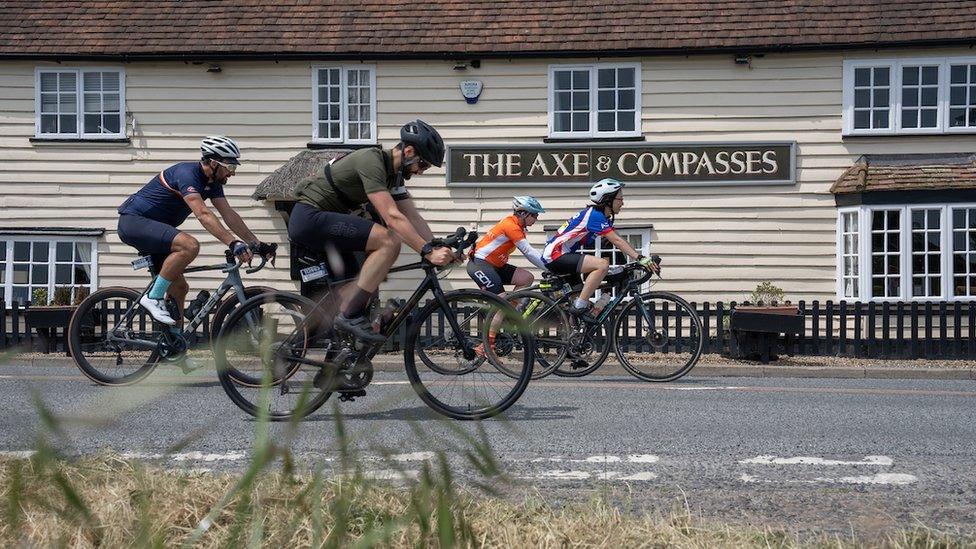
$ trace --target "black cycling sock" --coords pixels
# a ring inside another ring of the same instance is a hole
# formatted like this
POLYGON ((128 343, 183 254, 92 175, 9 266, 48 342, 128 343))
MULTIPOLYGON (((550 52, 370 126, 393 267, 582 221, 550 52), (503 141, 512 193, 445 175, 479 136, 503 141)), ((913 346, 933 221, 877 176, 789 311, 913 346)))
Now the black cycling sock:
POLYGON ((357 286, 354 291, 354 292, 346 306, 341 313, 347 318, 354 318, 365 315, 365 310, 373 293, 362 289, 357 286))

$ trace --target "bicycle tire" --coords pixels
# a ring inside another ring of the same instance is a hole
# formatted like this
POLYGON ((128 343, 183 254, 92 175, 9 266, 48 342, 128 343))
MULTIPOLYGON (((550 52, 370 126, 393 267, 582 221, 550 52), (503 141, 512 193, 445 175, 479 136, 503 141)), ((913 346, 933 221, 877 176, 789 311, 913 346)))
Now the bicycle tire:
MULTIPOLYGON (((424 346, 420 339, 422 328, 437 311, 449 314, 453 311, 442 311, 439 300, 432 300, 416 314, 407 334, 404 352, 405 369, 411 385, 420 398, 433 410, 445 416, 459 420, 473 420, 490 418, 506 410, 518 400, 524 392, 531 378, 534 359, 534 346, 530 333, 521 324, 519 315, 507 301, 491 293, 479 290, 456 290, 443 295, 450 308, 451 303, 466 300, 483 303, 492 310, 501 310, 511 322, 512 330, 521 338, 523 352, 521 356, 522 368, 517 378, 506 376, 492 368, 493 373, 483 368, 472 371, 465 368, 456 372, 455 379, 468 375, 496 376, 494 383, 498 384, 498 380, 511 379, 512 387, 497 401, 486 405, 480 404, 474 407, 470 403, 466 405, 456 406, 443 401, 432 393, 431 388, 440 382, 426 383, 417 367, 416 352, 424 346)), ((479 333, 484 332, 482 328, 475 327, 470 330, 479 333)), ((483 315, 482 321, 494 314, 490 312, 483 315)), ((461 393, 466 388, 462 384, 461 393)))
MULTIPOLYGON (((527 318, 528 326, 532 331, 535 344, 535 365, 532 376, 533 380, 541 379, 553 373, 563 362, 568 352, 569 338, 569 331, 558 332, 559 328, 568 329, 569 325, 569 318, 555 300, 540 292, 522 289, 504 295, 510 302, 521 302, 527 299, 540 301, 542 305, 532 312, 532 316, 527 318), (537 331, 541 329, 547 332, 541 337, 537 331), (556 326, 557 334, 552 334, 552 326, 556 326), (551 348, 555 348, 555 352, 550 352, 551 348), (543 320, 542 314, 547 315, 543 320), (540 314, 536 315, 537 310, 540 314)), ((513 375, 498 364, 494 365, 507 375, 513 375)))
MULTIPOLYGON (((95 337, 99 328, 104 329, 109 327, 106 310, 113 310, 123 315, 132 307, 137 307, 141 293, 126 287, 109 287, 98 290, 87 297, 81 302, 71 317, 68 330, 68 342, 70 353, 76 364, 83 374, 97 384, 108 386, 125 386, 139 382, 151 373, 157 366, 160 354, 155 350, 142 350, 125 351, 119 348, 124 344, 111 344, 115 347, 102 349, 108 354, 106 363, 95 363, 87 353, 96 350, 97 342, 85 341, 95 337), (108 370, 114 361, 117 370, 122 365, 124 352, 134 361, 135 368, 132 372, 119 375, 108 370), (118 300, 115 307, 106 306, 113 299, 118 300), (148 353, 145 359, 141 358, 143 354, 135 355, 139 351, 148 353), (126 301, 125 307, 121 305, 120 301, 126 301)), ((149 317, 150 327, 157 324, 149 317)), ((146 323, 144 317, 140 323, 143 328, 146 323)), ((157 335, 146 339, 156 341, 157 335)))
MULTIPOLYGON (((302 370, 302 363, 284 360, 289 366, 274 373, 270 378, 262 375, 262 381, 256 386, 245 386, 237 383, 230 373, 229 351, 243 340, 256 337, 263 342, 268 340, 268 333, 253 334, 245 318, 249 314, 269 305, 279 305, 288 310, 286 317, 290 316, 293 322, 305 322, 305 318, 315 313, 316 304, 307 298, 287 292, 271 292, 255 296, 233 310, 223 325, 215 346, 214 353, 220 385, 233 403, 251 416, 258 417, 262 415, 259 407, 262 398, 279 396, 295 401, 284 411, 270 410, 271 402, 266 403, 268 407, 267 416, 271 421, 285 421, 303 418, 319 409, 331 395, 331 391, 320 389, 313 385, 314 375, 322 369, 309 365, 302 370), (300 392, 293 394, 289 381, 300 386, 300 392), (300 380, 295 377, 300 371, 304 374, 300 380)), ((275 363, 282 356, 279 352, 284 342, 293 337, 301 338, 291 345, 293 353, 297 346, 301 357, 307 356, 309 343, 315 336, 309 336, 307 329, 304 334, 298 334, 286 325, 285 330, 289 335, 282 341, 269 341, 268 348, 262 349, 259 345, 256 350, 260 356, 258 365, 263 373, 269 366, 266 361, 275 356, 275 363)), ((276 328, 281 324, 272 320, 269 312, 262 310, 257 315, 262 319, 262 331, 271 323, 276 328)), ((334 379, 326 379, 323 385, 332 388, 334 379)), ((278 336, 277 330, 272 336, 278 336)))
MULTIPOLYGON (((638 300, 633 300, 620 310, 614 323, 613 332, 615 353, 622 366, 634 377, 648 382, 668 382, 676 380, 687 374, 697 363, 701 355, 704 339, 702 323, 694 308, 685 300, 673 293, 657 291, 644 293, 640 296, 641 301, 656 299, 673 302, 679 307, 674 310, 678 333, 681 329, 680 319, 687 318, 690 322, 688 329, 692 327, 697 339, 687 346, 689 355, 679 367, 672 369, 668 366, 659 367, 661 375, 650 374, 646 365, 643 370, 628 357, 626 350, 622 348, 622 343, 627 334, 622 333, 625 329, 624 322, 630 315, 631 310, 637 307, 638 300)), ((659 346, 665 351, 671 346, 669 334, 664 334, 658 342, 649 344, 659 346)), ((685 347, 683 339, 674 343, 675 355, 685 347)), ((668 309, 664 317, 664 324, 671 314, 668 309)), ((670 356, 665 352, 660 356, 670 356)), ((665 362, 663 357, 659 363, 665 362)), ((651 334, 649 329, 646 334, 651 334)), ((659 354, 655 352, 651 356, 659 354)))
MULTIPOLYGON (((212 352, 219 336, 221 327, 233 310, 240 304, 236 291, 231 291, 228 296, 223 299, 214 312, 210 326, 210 345, 212 352)), ((238 383, 246 386, 257 387, 262 383, 260 379, 237 370, 231 367, 228 374, 238 383)), ((266 293, 275 292, 273 288, 262 286, 244 287, 245 301, 262 294, 266 293)))

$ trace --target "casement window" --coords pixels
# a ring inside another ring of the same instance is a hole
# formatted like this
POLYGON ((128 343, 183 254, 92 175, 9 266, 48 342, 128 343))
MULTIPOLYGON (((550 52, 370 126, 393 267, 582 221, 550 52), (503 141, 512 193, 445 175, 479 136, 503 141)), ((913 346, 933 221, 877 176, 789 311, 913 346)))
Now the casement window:
POLYGON ((376 96, 375 67, 366 65, 351 65, 347 66, 318 66, 313 68, 314 92, 313 141, 324 143, 373 144, 377 143, 376 130, 376 96))
POLYGON ((934 204, 914 206, 863 206, 839 210, 837 228, 837 299, 885 301, 965 300, 976 298, 976 205, 934 204))
POLYGON ((28 301, 37 304, 38 299, 52 301, 57 288, 69 288, 73 299, 82 291, 92 292, 97 286, 97 252, 95 240, 75 237, 50 238, 25 236, 0 239, 0 283, 3 287, 4 301, 24 303, 28 301))
POLYGON ((626 64, 552 65, 549 69, 548 102, 549 136, 555 138, 634 137, 641 135, 641 77, 639 64, 630 63, 626 64))
POLYGON ((877 135, 976 132, 976 58, 950 58, 923 58, 846 60, 843 67, 843 135, 877 135))
POLYGON ((39 138, 115 139, 125 137, 125 100, 124 71, 117 69, 91 68, 58 69, 37 68, 35 72, 35 108, 36 120, 35 135, 39 138))

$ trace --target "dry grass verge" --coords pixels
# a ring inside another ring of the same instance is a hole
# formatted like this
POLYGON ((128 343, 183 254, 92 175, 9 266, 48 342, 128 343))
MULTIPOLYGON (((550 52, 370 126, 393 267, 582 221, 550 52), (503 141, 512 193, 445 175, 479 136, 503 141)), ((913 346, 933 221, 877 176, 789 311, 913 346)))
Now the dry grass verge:
POLYGON ((419 481, 400 486, 368 481, 355 474, 341 478, 281 473, 264 473, 246 490, 239 491, 216 515, 211 514, 225 494, 233 493, 242 475, 160 469, 112 457, 98 457, 76 462, 0 459, 0 497, 5 507, 0 528, 1 546, 140 547, 169 547, 188 543, 200 547, 302 547, 379 546, 400 547, 443 546, 490 547, 835 547, 874 546, 914 548, 970 546, 974 542, 922 528, 893 533, 876 540, 855 540, 823 535, 801 538, 784 531, 708 523, 679 510, 667 516, 633 515, 596 500, 557 509, 539 498, 504 498, 466 491, 456 494, 448 470, 427 470, 419 481), (210 516, 213 523, 194 541, 193 532, 210 516))

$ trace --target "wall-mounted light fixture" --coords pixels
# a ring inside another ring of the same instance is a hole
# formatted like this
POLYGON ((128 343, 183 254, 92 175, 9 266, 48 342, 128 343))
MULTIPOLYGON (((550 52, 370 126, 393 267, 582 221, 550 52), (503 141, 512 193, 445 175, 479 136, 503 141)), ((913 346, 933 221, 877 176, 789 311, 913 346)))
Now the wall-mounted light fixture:
POLYGON ((459 71, 464 71, 468 69, 468 67, 475 69, 479 69, 481 65, 481 61, 477 59, 473 60, 465 61, 456 60, 452 70, 459 71))
POLYGON ((207 72, 212 73, 218 73, 222 72, 222 67, 218 64, 213 63, 209 65, 209 66, 206 70, 207 72))
POLYGON ((751 65, 752 56, 745 54, 736 54, 734 57, 735 64, 740 65, 751 65))

